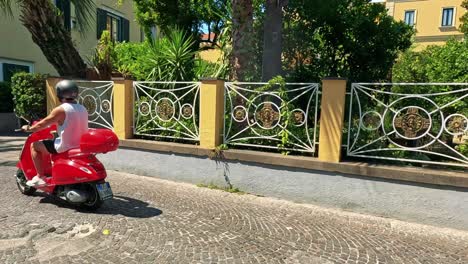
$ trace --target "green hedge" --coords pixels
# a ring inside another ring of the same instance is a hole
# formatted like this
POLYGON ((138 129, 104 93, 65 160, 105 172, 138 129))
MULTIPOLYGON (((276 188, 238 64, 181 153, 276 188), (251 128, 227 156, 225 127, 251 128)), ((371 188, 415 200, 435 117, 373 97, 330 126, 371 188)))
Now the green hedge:
POLYGON ((45 117, 47 112, 46 93, 46 75, 41 74, 21 73, 16 73, 12 78, 11 87, 12 89, 13 99, 15 106, 15 112, 19 115, 23 116, 28 119, 36 119, 45 117))
POLYGON ((0 82, 0 103, 1 101, 0 108, 0 112, 3 113, 13 112, 13 97, 10 83, 6 82, 0 82))

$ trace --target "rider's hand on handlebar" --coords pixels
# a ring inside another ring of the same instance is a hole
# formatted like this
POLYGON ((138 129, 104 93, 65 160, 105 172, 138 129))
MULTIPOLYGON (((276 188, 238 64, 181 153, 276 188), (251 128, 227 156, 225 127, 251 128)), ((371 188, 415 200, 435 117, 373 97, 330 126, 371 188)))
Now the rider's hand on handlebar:
POLYGON ((29 131, 30 127, 29 125, 28 125, 23 125, 21 128, 22 131, 27 132, 31 132, 29 131))

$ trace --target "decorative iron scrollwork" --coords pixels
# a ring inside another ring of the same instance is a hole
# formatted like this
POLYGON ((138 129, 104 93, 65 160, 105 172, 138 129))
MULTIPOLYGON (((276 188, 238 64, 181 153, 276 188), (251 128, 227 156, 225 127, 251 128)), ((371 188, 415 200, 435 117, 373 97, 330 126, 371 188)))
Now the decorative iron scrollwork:
POLYGON ((233 110, 233 117, 236 122, 243 122, 245 121, 247 117, 247 113, 245 107, 241 106, 236 106, 233 110))
POLYGON ((447 132, 453 135, 461 135, 466 132, 468 131, 468 118, 460 114, 455 114, 448 116, 445 122, 446 124, 446 128, 447 132))
POLYGON ((256 116, 257 120, 261 121, 263 127, 268 129, 273 127, 273 123, 277 124, 279 120, 279 116, 280 116, 278 107, 275 104, 275 109, 273 109, 272 104, 271 102, 264 102, 263 105, 262 109, 258 112, 257 111, 256 116))
POLYGON ((95 99, 91 96, 87 96, 83 99, 82 104, 86 109, 88 113, 88 115, 93 115, 96 111, 97 110, 96 99, 95 99))
POLYGON ((187 104, 186 104, 184 105, 183 105, 181 109, 181 113, 183 118, 188 119, 192 117, 193 115, 193 107, 191 105, 187 104))
POLYGON ((174 115, 174 107, 173 102, 166 98, 162 98, 157 104, 156 109, 156 113, 159 118, 163 121, 169 121, 174 115))
POLYGON ((400 128, 404 131, 404 136, 410 139, 416 139, 421 132, 426 133, 430 126, 430 118, 425 118, 419 113, 419 109, 415 107, 408 107, 406 113, 400 117, 396 117, 394 123, 395 128, 400 128))

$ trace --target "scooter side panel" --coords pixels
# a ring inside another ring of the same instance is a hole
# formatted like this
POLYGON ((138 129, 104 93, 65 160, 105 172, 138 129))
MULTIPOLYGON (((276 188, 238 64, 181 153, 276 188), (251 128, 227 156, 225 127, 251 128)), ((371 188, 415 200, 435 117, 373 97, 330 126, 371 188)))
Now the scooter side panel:
POLYGON ((52 170, 53 182, 56 185, 65 185, 81 183, 83 182, 98 181, 106 178, 106 174, 105 170, 101 171, 101 165, 103 169, 103 167, 97 159, 81 158, 76 158, 72 159, 61 159, 55 160, 52 170))

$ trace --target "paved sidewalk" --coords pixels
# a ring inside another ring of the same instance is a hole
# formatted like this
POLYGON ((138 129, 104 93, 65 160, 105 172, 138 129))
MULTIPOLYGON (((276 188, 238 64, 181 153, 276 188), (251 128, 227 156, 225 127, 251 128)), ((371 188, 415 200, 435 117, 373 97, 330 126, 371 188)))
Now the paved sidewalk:
POLYGON ((215 263, 428 263, 468 263, 468 233, 460 231, 415 224, 288 202, 269 198, 234 194, 197 187, 192 185, 110 171, 109 180, 114 190, 115 198, 95 213, 82 212, 62 202, 39 193, 32 197, 22 196, 16 188, 13 176, 15 171, 14 164, 22 139, 0 137, 0 263, 215 263))

